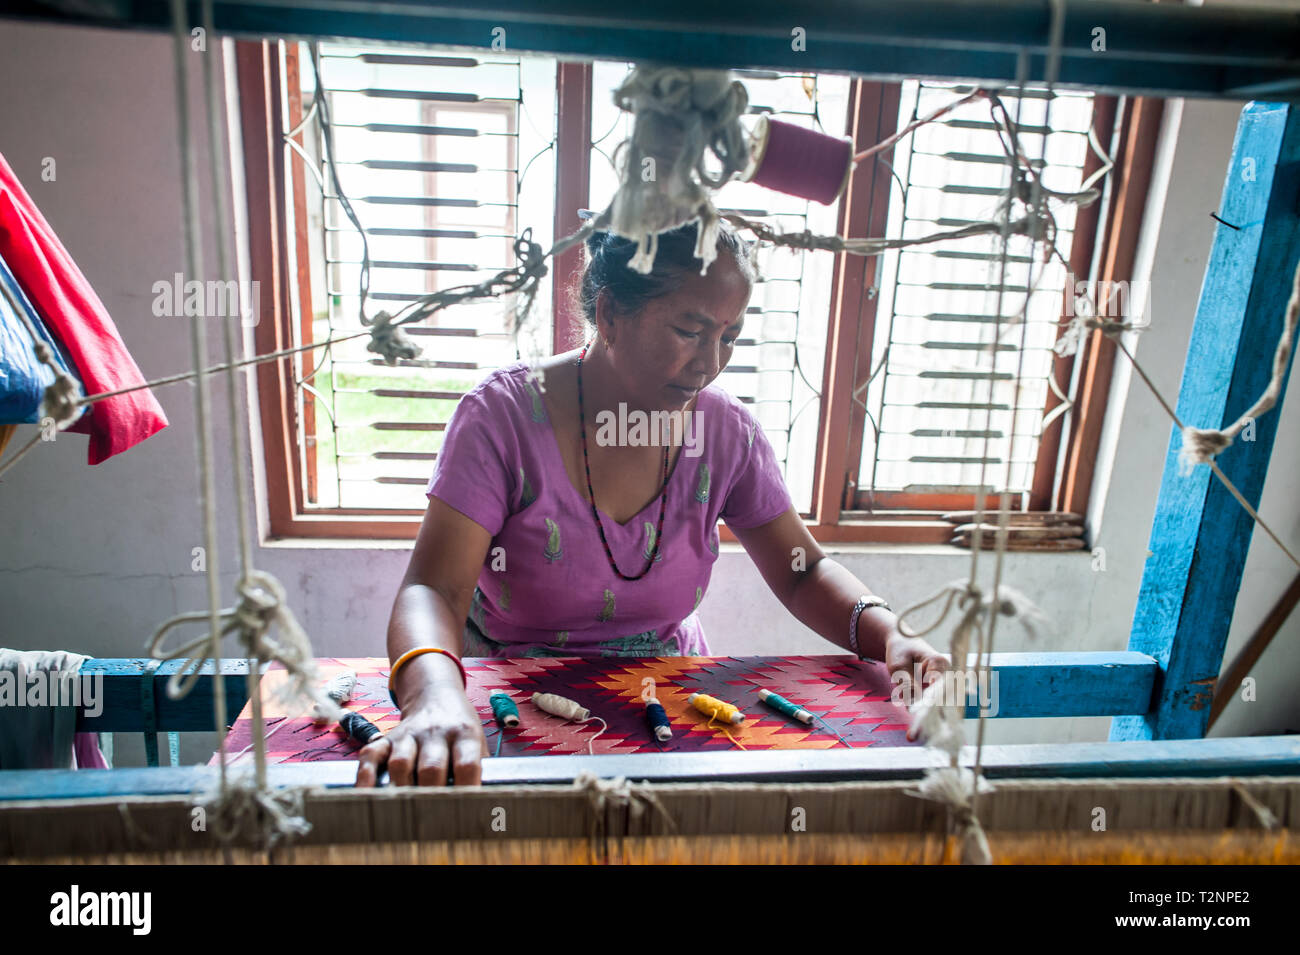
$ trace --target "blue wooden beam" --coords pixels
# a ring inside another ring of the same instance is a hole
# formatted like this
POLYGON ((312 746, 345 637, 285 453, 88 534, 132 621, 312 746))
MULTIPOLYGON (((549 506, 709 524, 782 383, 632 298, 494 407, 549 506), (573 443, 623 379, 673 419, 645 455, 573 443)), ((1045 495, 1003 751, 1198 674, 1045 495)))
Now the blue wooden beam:
MULTIPOLYGON (((1251 406, 1268 383, 1300 247, 1300 108, 1285 104, 1251 103, 1243 109, 1217 215, 1224 223, 1217 227, 1189 345, 1177 407, 1179 418, 1188 426, 1220 428, 1233 422, 1251 406)), ((1163 668, 1154 708, 1147 716, 1116 718, 1110 731, 1113 740, 1196 738, 1204 735, 1253 529, 1253 521, 1205 465, 1184 478, 1179 472, 1180 433, 1172 428, 1143 578, 1128 649, 1154 657, 1163 668)), ((1254 508, 1258 506, 1283 405, 1280 396, 1276 408, 1256 421, 1252 441, 1246 432, 1217 458, 1220 467, 1254 508)))
MULTIPOLYGON (((820 782, 917 779, 931 766, 948 764, 946 755, 917 747, 864 747, 855 749, 742 751, 729 752, 486 758, 483 763, 484 785, 568 784, 586 769, 603 778, 621 777, 656 782, 820 782)), ((989 778, 1160 778, 1234 776, 1300 776, 1300 736, 1231 739, 984 746, 981 768, 989 778)), ((0 772, 0 804, 18 800, 73 799, 210 792, 218 780, 215 766, 106 770, 12 770, 0 772)), ((268 782, 275 787, 295 786, 352 787, 358 767, 354 760, 268 765, 268 782)), ((962 757, 967 764, 973 762, 974 748, 967 746, 962 757)))
MULTIPOLYGON (((232 35, 334 38, 488 48, 499 38, 507 52, 535 52, 580 59, 651 60, 697 67, 843 72, 890 81, 909 76, 989 83, 1014 81, 1021 52, 1027 53, 1029 80, 1044 79, 1051 4, 1045 0, 824 0, 811 4, 792 4, 787 0, 748 0, 742 7, 726 0, 626 0, 618 5, 599 0, 406 0, 214 0, 214 21, 218 31, 232 35), (804 30, 803 44, 793 42, 795 28, 804 30)), ((1105 92, 1171 96, 1300 97, 1300 14, 1295 11, 1135 3, 1130 0, 1061 0, 1066 14, 1060 83, 1105 92)), ((168 0, 104 0, 77 4, 38 0, 4 0, 0 15, 76 24, 158 30, 170 28, 168 0)), ((191 22, 199 23, 200 3, 188 0, 191 22)))
MULTIPOLYGON (((97 690, 95 700, 84 700, 77 726, 78 732, 140 732, 144 733, 214 731, 214 668, 210 660, 201 669, 199 678, 189 695, 180 700, 171 700, 166 693, 166 684, 171 674, 181 669, 185 660, 163 661, 149 677, 144 676, 155 661, 147 659, 100 658, 86 661, 79 672, 83 679, 88 677, 102 687, 102 692, 97 690), (152 719, 142 704, 142 682, 145 678, 151 682, 154 712, 152 719)), ((233 721, 247 701, 247 662, 243 660, 223 660, 222 670, 228 718, 233 721)))

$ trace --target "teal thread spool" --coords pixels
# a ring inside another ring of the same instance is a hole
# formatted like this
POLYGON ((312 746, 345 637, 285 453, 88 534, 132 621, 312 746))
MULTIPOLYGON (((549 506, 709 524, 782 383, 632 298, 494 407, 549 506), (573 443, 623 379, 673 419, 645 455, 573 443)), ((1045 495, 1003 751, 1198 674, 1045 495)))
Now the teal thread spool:
POLYGON ((759 689, 760 699, 770 707, 783 714, 810 726, 814 718, 813 714, 780 696, 766 689, 759 689))
POLYGON ((514 702, 506 693, 498 691, 490 696, 489 701, 494 716, 498 724, 503 727, 512 728, 519 725, 520 720, 518 708, 514 702))

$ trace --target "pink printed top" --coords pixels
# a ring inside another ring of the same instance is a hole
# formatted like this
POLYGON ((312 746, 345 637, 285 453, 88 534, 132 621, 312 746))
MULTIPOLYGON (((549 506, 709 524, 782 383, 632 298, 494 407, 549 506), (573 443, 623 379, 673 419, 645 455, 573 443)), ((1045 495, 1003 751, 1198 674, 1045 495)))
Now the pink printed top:
MULTIPOLYGON (((451 419, 427 492, 484 527, 493 539, 479 577, 465 634, 465 656, 656 656, 707 655, 709 651, 696 610, 705 593, 718 552, 718 519, 737 529, 760 526, 784 514, 792 505, 770 444, 746 406, 720 388, 711 385, 696 396, 695 441, 686 443, 670 475, 663 538, 655 566, 639 581, 624 581, 611 570, 586 495, 569 481, 546 407, 522 362, 495 371, 461 399, 451 419)), ((618 567, 629 576, 640 573, 652 552, 660 504, 658 496, 623 526, 602 512, 605 534, 618 567)))

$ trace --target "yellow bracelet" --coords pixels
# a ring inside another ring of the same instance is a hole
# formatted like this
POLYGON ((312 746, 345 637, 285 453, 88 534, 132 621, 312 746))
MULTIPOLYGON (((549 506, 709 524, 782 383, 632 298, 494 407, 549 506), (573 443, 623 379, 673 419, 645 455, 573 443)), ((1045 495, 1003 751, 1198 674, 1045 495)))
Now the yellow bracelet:
POLYGON ((466 672, 461 662, 456 655, 445 649, 433 647, 417 647, 403 653, 392 665, 388 684, 390 696, 396 706, 398 702, 394 690, 395 679, 401 668, 412 659, 422 654, 435 653, 446 655, 455 663, 462 677, 463 684, 467 689, 467 677, 466 672))

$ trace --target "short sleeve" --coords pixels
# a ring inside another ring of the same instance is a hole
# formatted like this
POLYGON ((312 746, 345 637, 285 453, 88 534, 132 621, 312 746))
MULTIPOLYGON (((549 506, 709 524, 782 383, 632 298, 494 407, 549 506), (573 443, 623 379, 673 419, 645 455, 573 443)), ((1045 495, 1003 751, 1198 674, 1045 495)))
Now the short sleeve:
POLYGON ((757 421, 747 410, 742 409, 742 427, 748 430, 743 440, 747 446, 745 464, 728 494, 720 515, 729 527, 748 528, 764 525, 785 513, 791 508, 792 503, 772 447, 757 421))
POLYGON ((508 458, 514 445, 506 436, 510 434, 510 416, 505 408, 493 409, 494 402, 485 394, 490 384, 463 396, 449 421, 434 473, 425 492, 427 496, 437 498, 483 527, 494 537, 500 532, 509 514, 515 468, 508 458))

